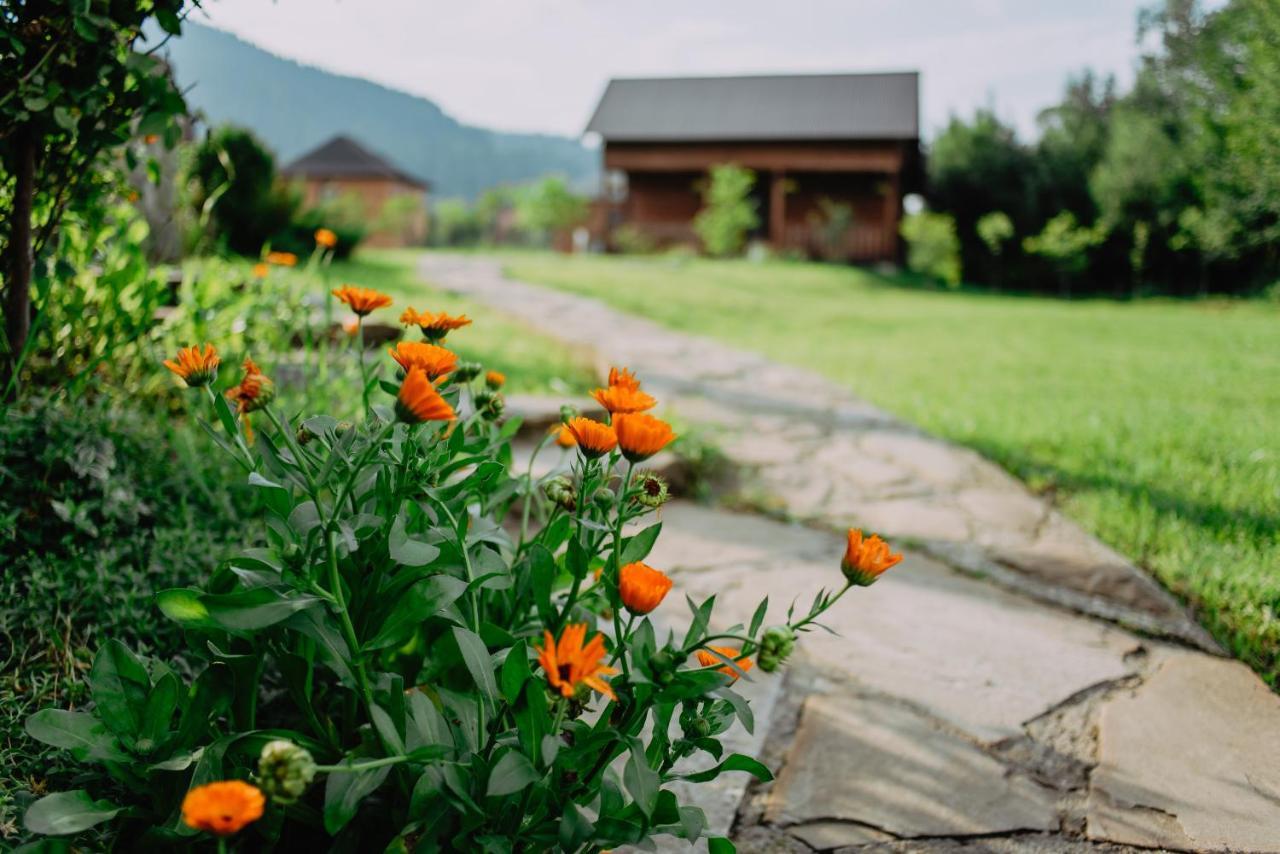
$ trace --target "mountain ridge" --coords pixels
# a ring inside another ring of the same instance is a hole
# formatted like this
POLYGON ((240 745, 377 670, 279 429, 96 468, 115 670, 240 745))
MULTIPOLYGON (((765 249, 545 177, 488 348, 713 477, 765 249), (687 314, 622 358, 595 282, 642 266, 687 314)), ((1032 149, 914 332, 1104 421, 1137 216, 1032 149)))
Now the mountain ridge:
POLYGON ((357 77, 338 74, 276 55, 215 27, 186 22, 182 37, 171 39, 164 49, 178 84, 186 93, 189 107, 204 114, 209 125, 236 124, 252 130, 274 151, 280 166, 341 133, 351 136, 407 171, 428 180, 436 197, 459 196, 473 198, 491 186, 521 182, 558 172, 579 188, 591 188, 598 174, 598 156, 575 139, 548 134, 502 132, 465 124, 448 115, 436 102, 357 77))

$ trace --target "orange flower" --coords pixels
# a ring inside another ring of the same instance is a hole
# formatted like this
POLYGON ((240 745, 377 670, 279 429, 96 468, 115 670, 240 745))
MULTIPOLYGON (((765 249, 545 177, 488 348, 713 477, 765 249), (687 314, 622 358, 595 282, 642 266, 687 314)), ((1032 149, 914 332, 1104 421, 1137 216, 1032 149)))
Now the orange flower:
POLYGON ((452 421, 456 416, 452 407, 437 391, 422 368, 415 365, 410 367, 397 395, 396 411, 399 420, 412 424, 427 421, 452 421))
POLYGON ((247 825, 261 818, 264 810, 265 800, 263 793, 256 787, 241 780, 228 780, 208 784, 189 790, 182 803, 182 815, 184 823, 191 828, 222 836, 235 834, 247 825))
POLYGON ((274 397, 275 389, 273 381, 262 373, 256 364, 247 356, 242 363, 244 374, 240 383, 225 392, 226 397, 236 405, 239 412, 243 414, 261 409, 268 405, 274 397))
POLYGON ((453 316, 443 312, 434 314, 430 312, 418 312, 411 308, 407 308, 401 315, 400 320, 403 325, 410 326, 415 325, 419 327, 425 337, 431 341, 439 341, 446 337, 449 332, 472 323, 465 315, 453 316))
POLYGON ((651 415, 643 414, 619 414, 613 420, 613 425, 622 454, 631 462, 640 462, 656 454, 673 441, 676 437, 668 423, 651 415))
POLYGON ((598 633, 584 646, 587 625, 583 622, 566 626, 557 645, 550 631, 544 631, 544 646, 539 648, 539 663, 545 671, 551 688, 558 691, 563 697, 572 698, 580 685, 584 685, 616 701, 616 696, 608 683, 599 677, 615 674, 617 670, 601 663, 606 654, 603 635, 598 633))
MULTIPOLYGON (((742 672, 749 671, 754 664, 749 657, 734 658, 742 651, 734 648, 713 645, 709 648, 719 653, 726 659, 734 660, 742 672)), ((699 663, 705 667, 710 667, 722 662, 722 659, 706 649, 699 649, 696 654, 699 663)), ((731 677, 735 680, 741 676, 739 672, 729 665, 719 667, 719 671, 731 677)))
POLYGON ((648 614, 659 605, 674 583, 666 574, 641 562, 636 562, 622 566, 619 576, 619 591, 623 603, 630 612, 636 615, 648 614))
POLYGON ((627 414, 641 412, 656 406, 656 400, 651 396, 637 388, 631 388, 621 385, 612 385, 607 388, 597 388, 591 393, 599 404, 612 414, 627 414))
POLYGON ((264 262, 259 262, 254 265, 252 269, 252 273, 255 278, 266 278, 269 273, 269 265, 264 262))
POLYGON ((549 432, 556 433, 555 443, 559 446, 566 449, 575 447, 577 443, 577 439, 571 430, 564 424, 552 425, 549 432))
POLYGON ((314 233, 314 239, 316 244, 327 249, 333 249, 337 244, 338 238, 335 232, 327 228, 318 228, 314 233))
POLYGON ((144 137, 144 143, 150 145, 156 143, 161 137, 157 134, 151 133, 153 134, 146 134, 144 137))
POLYGON ((345 284, 343 286, 330 292, 341 301, 345 303, 358 315, 362 317, 381 307, 389 306, 392 302, 392 298, 373 289, 345 284))
POLYGON ((609 425, 584 417, 580 416, 570 420, 565 426, 572 434, 582 454, 589 459, 597 458, 611 452, 617 445, 617 438, 613 428, 609 425))
POLYGON ((847 533, 847 548, 841 564, 843 573, 851 583, 861 586, 868 586, 875 582, 883 573, 904 559, 902 554, 891 552, 888 544, 875 534, 865 539, 861 530, 850 528, 847 533))
POLYGON ((195 387, 207 385, 216 380, 220 359, 214 347, 206 342, 203 353, 197 345, 179 349, 176 360, 164 360, 163 365, 183 379, 189 387, 195 387))
POLYGON ((268 263, 283 266, 292 267, 296 266, 298 260, 296 254, 288 252, 273 251, 266 254, 265 261, 268 263))
POLYGON ((640 382, 628 368, 623 368, 611 367, 608 376, 608 385, 622 387, 631 390, 638 390, 640 386, 640 382))
POLYGON ((457 355, 449 350, 432 344, 421 342, 398 342, 394 348, 388 350, 393 359, 406 371, 417 366, 432 380, 452 372, 457 365, 457 355))
POLYGON ((486 385, 491 389, 495 391, 499 389, 505 384, 506 378, 504 374, 495 370, 491 370, 486 373, 485 379, 486 385))

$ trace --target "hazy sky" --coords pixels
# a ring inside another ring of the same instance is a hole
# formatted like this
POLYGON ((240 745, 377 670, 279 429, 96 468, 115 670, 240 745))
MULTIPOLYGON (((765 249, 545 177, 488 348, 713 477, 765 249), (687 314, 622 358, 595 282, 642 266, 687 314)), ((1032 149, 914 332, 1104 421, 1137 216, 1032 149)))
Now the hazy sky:
POLYGON ((579 134, 610 76, 836 71, 919 70, 922 74, 922 123, 927 137, 954 112, 969 113, 975 107, 993 102, 1000 114, 1030 133, 1037 111, 1056 99, 1069 75, 1089 66, 1130 81, 1136 56, 1135 20, 1146 0, 668 0, 471 0, 453 3, 413 0, 207 0, 205 14, 196 17, 278 54, 340 73, 355 75, 432 99, 462 121, 500 129, 579 134))

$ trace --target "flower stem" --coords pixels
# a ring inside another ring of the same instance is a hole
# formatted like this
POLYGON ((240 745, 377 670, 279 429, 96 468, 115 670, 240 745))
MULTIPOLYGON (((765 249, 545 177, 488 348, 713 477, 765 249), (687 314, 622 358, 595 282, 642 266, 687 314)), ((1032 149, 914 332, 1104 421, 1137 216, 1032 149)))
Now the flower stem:
POLYGON ((363 415, 368 419, 369 403, 369 385, 365 357, 365 340, 363 323, 364 315, 357 315, 358 343, 359 352, 358 357, 361 375, 362 385, 363 415))

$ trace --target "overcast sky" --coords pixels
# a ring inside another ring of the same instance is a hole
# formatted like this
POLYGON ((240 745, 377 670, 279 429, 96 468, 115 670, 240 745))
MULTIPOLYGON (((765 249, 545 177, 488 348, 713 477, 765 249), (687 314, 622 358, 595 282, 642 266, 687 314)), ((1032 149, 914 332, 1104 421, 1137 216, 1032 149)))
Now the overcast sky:
POLYGON ((895 70, 919 70, 922 74, 922 127, 928 137, 952 115, 988 104, 1029 134, 1037 111, 1057 98, 1068 76, 1086 67, 1114 73, 1124 85, 1131 80, 1136 57, 1135 20, 1146 0, 647 0, 468 0, 452 3, 426 0, 206 0, 206 10, 195 17, 280 55, 431 98, 462 121, 498 129, 580 134, 607 80, 612 76, 895 70))

